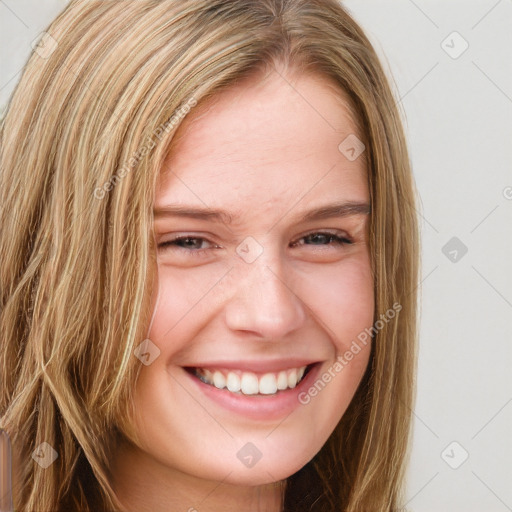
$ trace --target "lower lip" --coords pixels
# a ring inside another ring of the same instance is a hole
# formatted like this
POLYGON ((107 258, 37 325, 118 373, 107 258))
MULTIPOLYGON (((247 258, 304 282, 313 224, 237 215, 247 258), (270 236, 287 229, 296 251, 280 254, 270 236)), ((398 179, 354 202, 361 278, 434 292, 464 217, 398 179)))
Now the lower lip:
POLYGON ((308 389, 314 381, 320 370, 320 363, 315 363, 306 375, 295 388, 280 391, 274 395, 252 395, 236 394, 229 391, 225 388, 219 389, 212 385, 206 384, 190 373, 184 370, 185 374, 190 378, 202 393, 212 401, 218 404, 228 410, 256 420, 270 420, 282 418, 287 416, 300 406, 302 405, 298 397, 300 393, 308 389))

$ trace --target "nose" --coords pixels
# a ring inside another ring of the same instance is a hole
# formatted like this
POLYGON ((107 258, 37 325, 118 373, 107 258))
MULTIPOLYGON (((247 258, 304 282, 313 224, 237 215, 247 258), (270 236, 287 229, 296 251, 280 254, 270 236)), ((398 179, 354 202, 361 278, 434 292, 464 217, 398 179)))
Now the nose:
POLYGON ((304 303, 292 288, 290 280, 283 264, 275 258, 271 260, 262 256, 250 264, 240 262, 239 276, 233 276, 234 293, 225 308, 225 316, 228 327, 234 331, 249 331, 261 338, 268 341, 284 339, 286 335, 300 328, 304 323, 307 317, 304 303))

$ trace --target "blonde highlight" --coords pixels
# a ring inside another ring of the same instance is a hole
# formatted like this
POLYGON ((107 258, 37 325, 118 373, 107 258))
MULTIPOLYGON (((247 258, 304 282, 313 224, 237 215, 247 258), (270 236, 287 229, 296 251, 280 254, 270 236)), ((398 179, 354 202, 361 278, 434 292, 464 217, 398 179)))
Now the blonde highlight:
POLYGON ((398 315, 375 334, 369 367, 347 412, 321 451, 286 483, 284 511, 395 511, 400 504, 414 395, 418 242, 413 182, 401 120, 389 84, 369 40, 336 0, 121 0, 117 1, 73 0, 46 30, 58 44, 46 59, 34 52, 12 97, 0 130, 0 259, 0 426, 10 434, 15 457, 14 488, 15 509, 22 511, 117 510, 120 505, 111 486, 109 462, 119 436, 137 437, 133 427, 133 393, 140 366, 132 351, 144 339, 151 316, 151 292, 155 277, 152 212, 158 176, 177 129, 188 114, 178 114, 190 100, 196 109, 232 85, 253 74, 272 71, 276 62, 329 78, 349 99, 365 140, 371 200, 371 252, 375 283, 376 317, 398 302, 402 307, 398 315), (55 463, 44 469, 33 462, 30 454, 44 441, 59 453, 55 463))

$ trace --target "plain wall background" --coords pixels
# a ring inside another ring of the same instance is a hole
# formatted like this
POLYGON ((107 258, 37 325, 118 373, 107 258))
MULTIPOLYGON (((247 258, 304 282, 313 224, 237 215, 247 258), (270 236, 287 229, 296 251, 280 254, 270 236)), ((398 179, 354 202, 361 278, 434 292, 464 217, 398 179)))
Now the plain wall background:
MULTIPOLYGON (((412 454, 408 477, 406 510, 417 512, 512 512, 512 338, 510 329, 512 308, 512 0, 346 0, 344 4, 364 28, 394 80, 397 99, 404 116, 415 177, 421 201, 419 211, 422 227, 422 302, 418 386, 412 454)), ((67 3, 63 0, 0 0, 0 49, 1 53, 0 108, 3 112, 31 50, 31 43, 67 3)))

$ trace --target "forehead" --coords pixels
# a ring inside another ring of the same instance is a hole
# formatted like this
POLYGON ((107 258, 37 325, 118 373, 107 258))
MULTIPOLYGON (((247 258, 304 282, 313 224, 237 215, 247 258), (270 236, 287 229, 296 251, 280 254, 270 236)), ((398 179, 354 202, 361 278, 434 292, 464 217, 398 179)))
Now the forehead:
POLYGON ((248 205, 253 202, 269 206, 299 199, 302 195, 306 201, 320 195, 335 199, 367 200, 365 154, 351 162, 338 147, 349 136, 364 137, 359 133, 348 99, 344 93, 331 82, 319 75, 298 75, 284 76, 274 72, 264 79, 252 77, 224 91, 212 100, 192 109, 178 130, 161 173, 157 195, 157 204, 199 201, 205 204, 219 203, 225 206, 232 202, 235 212, 242 202, 248 205))

